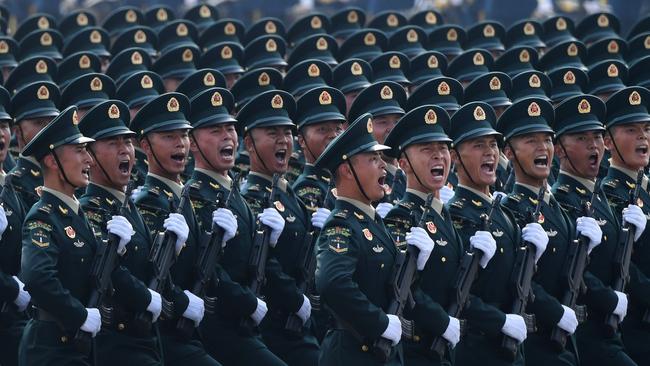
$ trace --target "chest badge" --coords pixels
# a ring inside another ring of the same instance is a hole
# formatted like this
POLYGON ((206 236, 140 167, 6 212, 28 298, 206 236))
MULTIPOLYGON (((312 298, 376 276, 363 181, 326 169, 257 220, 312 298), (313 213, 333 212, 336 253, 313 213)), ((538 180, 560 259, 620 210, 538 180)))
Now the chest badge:
POLYGON ((598 219, 597 222, 599 226, 603 226, 607 224, 607 220, 603 219, 598 219))
POLYGON ((498 229, 497 230, 492 232, 492 235, 496 238, 502 237, 504 233, 504 232, 498 229))
POLYGON ((292 215, 290 215, 286 217, 286 221, 290 223, 293 223, 296 219, 296 217, 292 215))
POLYGON ((427 224, 426 225, 427 229, 431 234, 435 234, 437 232, 437 228, 433 222, 429 221, 425 223, 427 224))
POLYGON ((364 216, 363 215, 356 212, 354 212, 355 217, 360 220, 363 219, 364 216))
POLYGON ((482 206, 482 202, 477 200, 471 200, 471 201, 475 206, 480 207, 482 206))
POLYGON ((372 250, 376 253, 382 253, 384 249, 383 247, 378 244, 377 245, 372 247, 372 250))
POLYGON ((447 245, 449 243, 445 240, 441 239, 438 239, 434 242, 436 242, 436 245, 441 246, 443 247, 447 245))
POLYGON ((283 204, 279 201, 275 201, 274 204, 275 208, 280 212, 284 212, 285 210, 285 208, 283 204))
POLYGON ((85 243, 83 241, 77 240, 78 241, 74 241, 73 244, 75 247, 79 248, 83 247, 85 243))
POLYGON ((552 230, 546 231, 546 232, 549 238, 550 237, 554 237, 559 233, 555 230, 551 229, 552 230))
POLYGON ((539 216, 537 221, 539 224, 543 224, 545 221, 544 215, 541 213, 539 213, 539 216))
POLYGON ((41 173, 40 171, 36 170, 30 169, 30 173, 35 177, 39 177, 41 173))
POLYGON ((587 193, 585 189, 582 189, 578 187, 576 187, 576 191, 582 195, 586 195, 586 193, 587 193))
POLYGON ((76 233, 74 229, 70 226, 68 226, 64 228, 64 230, 66 234, 70 239, 74 239, 76 237, 76 233))
POLYGON ((641 198, 637 198, 637 207, 638 205, 641 209, 644 205, 643 200, 641 198))
POLYGON ((373 240, 373 236, 369 229, 368 228, 364 228, 362 231, 364 235, 364 236, 368 241, 372 241, 373 240))

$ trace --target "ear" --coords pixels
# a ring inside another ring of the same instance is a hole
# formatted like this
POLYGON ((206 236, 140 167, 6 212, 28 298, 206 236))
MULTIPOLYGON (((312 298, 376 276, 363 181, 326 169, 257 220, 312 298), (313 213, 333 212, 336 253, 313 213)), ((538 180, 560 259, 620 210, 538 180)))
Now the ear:
POLYGON ((142 149, 146 154, 150 154, 151 152, 151 146, 149 143, 149 139, 145 138, 141 138, 140 141, 140 146, 142 149))
POLYGON ((245 135, 243 140, 245 149, 251 156, 254 151, 254 149, 251 135, 252 131, 245 135))
POLYGON ((561 137, 555 141, 554 148, 554 154, 558 159, 562 159, 566 157, 565 151, 560 142, 561 137))
POLYGON ((193 153, 198 153, 198 149, 199 151, 194 135, 195 131, 191 131, 189 134, 190 147, 190 151, 193 153))
POLYGON ((612 129, 608 129, 603 135, 603 139, 605 147, 607 150, 612 151, 614 150, 614 143, 612 135, 615 133, 612 129))
POLYGON ((459 160, 459 155, 457 149, 458 148, 454 148, 450 149, 450 154, 452 162, 452 163, 457 164, 458 164, 460 159, 459 160))
POLYGON ((399 158, 398 161, 399 167, 406 173, 408 173, 412 171, 412 169, 406 157, 405 153, 401 153, 399 158))
POLYGON ((48 153, 42 160, 42 164, 49 170, 58 170, 58 165, 52 153, 48 153))
POLYGON ((336 174, 338 178, 341 178, 347 180, 353 179, 353 175, 349 165, 348 163, 343 163, 338 166, 336 174))
POLYGON ((302 130, 297 133, 297 135, 298 143, 302 150, 305 151, 306 151, 306 146, 303 134, 307 134, 306 133, 305 129, 302 130))
POLYGON ((505 156, 506 156, 508 160, 513 160, 514 158, 514 153, 513 151, 510 143, 507 143, 503 148, 503 152, 505 156))

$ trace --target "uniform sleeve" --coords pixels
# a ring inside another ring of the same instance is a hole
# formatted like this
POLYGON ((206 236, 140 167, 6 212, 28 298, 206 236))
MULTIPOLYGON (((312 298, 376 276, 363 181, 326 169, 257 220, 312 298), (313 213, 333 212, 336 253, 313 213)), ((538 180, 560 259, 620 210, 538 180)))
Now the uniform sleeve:
POLYGON ((551 295, 540 285, 533 281, 531 285, 531 288, 534 295, 534 301, 528 303, 527 309, 530 313, 534 314, 538 322, 546 328, 552 328, 559 322, 562 317, 564 310, 561 304, 555 297, 551 295))
POLYGON ((293 188, 296 194, 305 205, 310 214, 315 212, 318 207, 323 205, 322 201, 324 197, 323 193, 318 186, 314 184, 310 184, 306 179, 298 184, 296 184, 293 188))
POLYGON ((414 320, 417 325, 422 327, 430 332, 435 336, 439 336, 443 334, 449 325, 449 316, 443 307, 424 292, 419 286, 417 280, 411 289, 415 303, 414 309, 406 309, 404 313, 406 318, 409 319, 414 320))
POLYGON ((11 276, 4 273, 0 272, 0 302, 5 302, 9 303, 14 301, 17 297, 19 288, 17 283, 11 276))
POLYGON ((371 302, 361 290, 354 279, 356 267, 362 253, 350 229, 344 222, 337 220, 327 225, 319 237, 317 263, 316 280, 317 290, 321 295, 324 302, 338 317, 347 323, 362 336, 372 339, 379 338, 388 326, 388 317, 382 309, 371 302))
POLYGON ((232 315, 240 317, 248 317, 257 309, 257 298, 249 289, 232 280, 229 275, 221 266, 217 266, 215 273, 216 278, 219 278, 219 284, 216 289, 216 293, 219 300, 219 310, 228 316, 232 315))
POLYGON ((60 320, 65 328, 69 330, 76 330, 84 323, 87 316, 87 312, 84 305, 77 299, 63 286, 58 277, 57 263, 59 256, 59 249, 52 232, 52 226, 43 221, 35 220, 27 220, 23 228, 23 249, 22 266, 23 272, 21 276, 25 284, 25 288, 30 294, 34 303, 60 320))
POLYGON ((604 285, 600 279, 588 271, 585 271, 584 275, 584 279, 587 290, 584 296, 584 303, 590 308, 596 309, 603 314, 608 314, 613 312, 617 304, 618 300, 617 296, 611 288, 604 285))

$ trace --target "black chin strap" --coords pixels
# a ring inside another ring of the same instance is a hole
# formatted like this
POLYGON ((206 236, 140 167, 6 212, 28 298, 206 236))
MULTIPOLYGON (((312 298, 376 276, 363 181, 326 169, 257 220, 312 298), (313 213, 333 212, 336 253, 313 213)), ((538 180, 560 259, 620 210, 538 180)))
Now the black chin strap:
POLYGON ((52 153, 55 159, 55 161, 57 165, 59 168, 59 170, 63 176, 64 180, 70 185, 75 188, 77 188, 80 186, 77 186, 70 182, 69 179, 68 179, 64 169, 55 151, 53 150, 52 149, 52 153))
POLYGON ((193 132, 190 136, 194 142, 197 147, 197 149, 205 162, 207 163, 214 172, 217 172, 217 170, 211 163, 203 152, 198 142, 195 138, 193 134, 193 132))
POLYGON ((144 137, 148 144, 150 148, 151 153, 158 166, 169 176, 172 176, 172 173, 167 170, 160 162, 154 150, 154 148, 147 135, 144 136, 144 137))
POLYGON ((567 153, 565 148, 562 142, 561 143, 561 139, 558 138, 557 140, 560 146, 563 150, 566 158, 569 162, 575 172, 578 173, 578 171, 567 153))
POLYGON ((607 133, 608 133, 611 139, 617 153, 621 159, 624 165, 627 165, 623 156, 620 152, 615 140, 612 134, 611 133, 610 129, 607 129, 607 133))
POLYGON ((515 160, 524 174, 530 178, 536 179, 530 174, 530 172, 529 174, 519 160, 516 153, 514 147, 509 143, 511 142, 507 142, 507 144, 510 148, 513 154, 515 160))
POLYGON ((372 202, 372 201, 368 196, 362 186, 355 170, 350 160, 346 160, 353 174, 353 176, 360 191, 366 199, 370 202, 372 202))
POLYGON ((110 183, 114 186, 115 186, 115 184, 106 171, 98 159, 95 153, 92 149, 93 148, 88 147, 88 149, 87 149, 94 160, 101 170, 104 175, 110 183))
POLYGON ((422 187, 424 187, 428 189, 425 184, 421 181, 407 153, 404 150, 404 155, 411 168, 416 179, 422 187))
POLYGON ((307 150, 314 160, 314 161, 318 158, 312 151, 309 147, 307 140, 305 136, 302 132, 299 132, 303 139, 305 146, 307 150))
POLYGON ((266 171, 272 173, 273 175, 273 173, 266 165, 264 161, 259 154, 256 146, 255 141, 252 135, 250 135, 250 138, 257 157, 259 159, 263 166, 266 171))
POLYGON ((462 168, 465 172, 468 177, 472 183, 473 185, 478 186, 471 176, 465 166, 463 162, 461 156, 460 158, 460 153, 457 152, 458 160, 462 168))

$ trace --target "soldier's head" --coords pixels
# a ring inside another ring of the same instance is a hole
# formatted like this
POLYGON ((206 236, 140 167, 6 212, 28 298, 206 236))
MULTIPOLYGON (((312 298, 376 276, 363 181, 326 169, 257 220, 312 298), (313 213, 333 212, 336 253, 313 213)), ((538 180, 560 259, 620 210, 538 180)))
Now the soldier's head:
POLYGON ((605 119, 605 104, 598 98, 592 95, 578 95, 565 100, 555 108, 555 120, 552 127, 556 135, 555 154, 560 161, 560 168, 565 171, 576 176, 589 179, 595 179, 598 174, 599 168, 605 149, 603 138, 604 127, 601 121, 605 119))
POLYGON ((225 175, 235 164, 235 156, 238 146, 238 137, 236 129, 236 121, 230 114, 234 105, 234 99, 231 93, 223 88, 212 88, 199 93, 191 102, 191 112, 189 120, 193 128, 190 134, 190 148, 195 160, 195 167, 211 170, 225 175))
POLYGON ((13 120, 8 112, 10 107, 10 98, 9 93, 5 88, 0 88, 0 162, 4 162, 10 145, 11 135, 11 127, 13 120))
POLYGON ((309 91, 297 100, 297 111, 294 119, 298 126, 298 142, 303 152, 308 163, 313 163, 319 157, 330 142, 343 131, 343 124, 346 120, 344 114, 346 109, 344 95, 336 89, 329 87, 319 87, 309 91))
POLYGON ((54 84, 50 82, 37 82, 28 85, 16 93, 11 100, 12 109, 15 122, 14 127, 14 132, 16 135, 19 148, 22 150, 35 136, 42 129, 55 117, 60 113, 57 107, 60 97, 59 88, 54 84))
POLYGON ((350 109, 348 117, 350 120, 354 120, 364 113, 369 113, 372 115, 373 131, 374 138, 381 144, 383 144, 387 136, 395 126, 400 117, 405 113, 403 107, 406 103, 406 93, 400 85, 391 81, 383 81, 374 83, 362 91, 354 101, 350 109))

